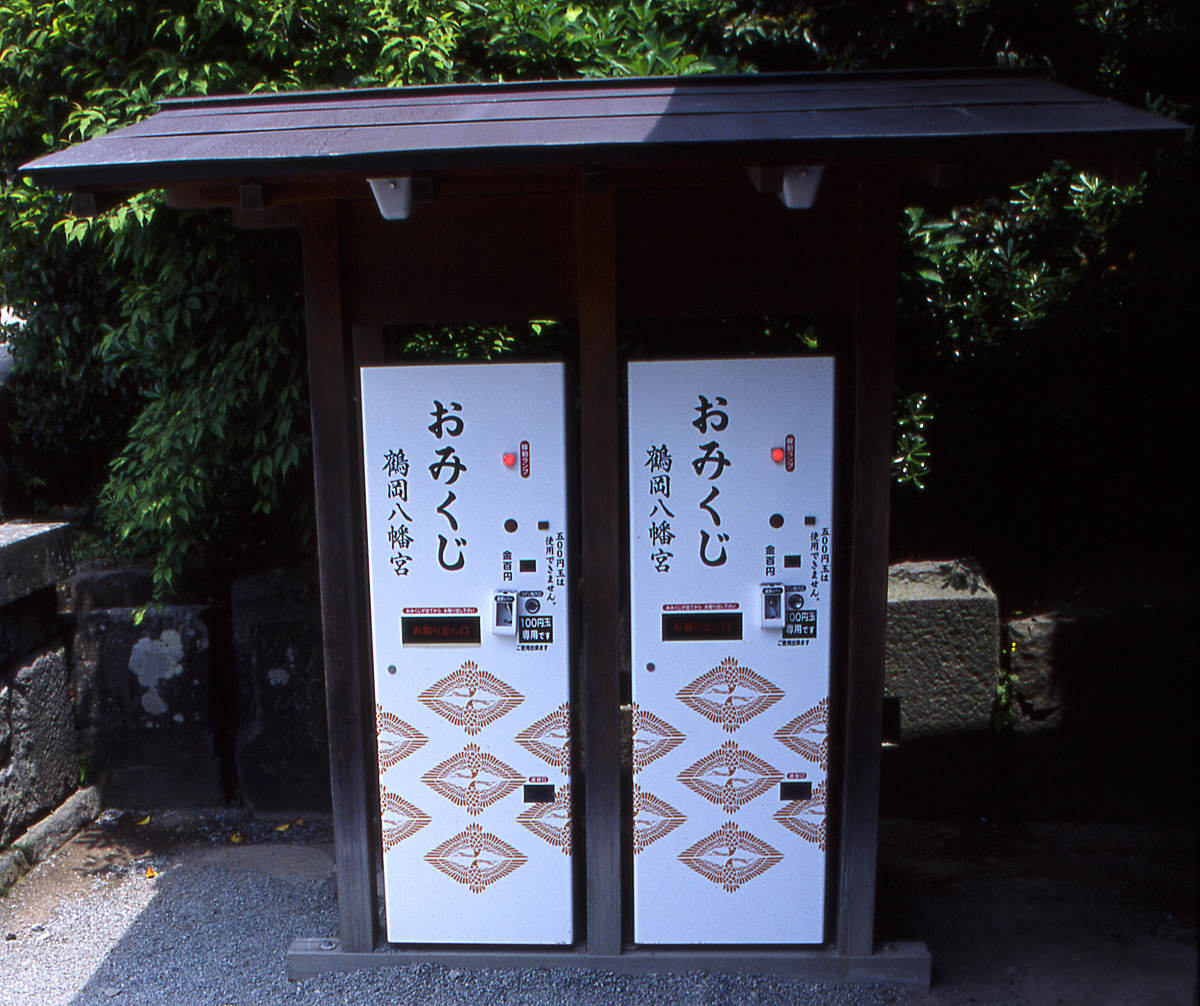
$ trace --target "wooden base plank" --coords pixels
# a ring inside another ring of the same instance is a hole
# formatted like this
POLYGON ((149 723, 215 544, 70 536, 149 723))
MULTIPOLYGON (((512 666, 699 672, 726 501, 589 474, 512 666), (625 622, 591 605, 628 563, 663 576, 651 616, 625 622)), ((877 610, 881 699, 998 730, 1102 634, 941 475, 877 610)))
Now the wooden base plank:
POLYGON ((384 945, 371 952, 347 952, 336 938, 299 938, 292 943, 287 955, 287 976, 294 981, 327 972, 346 972, 367 968, 398 967, 420 963, 483 968, 562 967, 632 974, 701 972, 767 974, 820 983, 898 985, 929 989, 931 975, 931 956, 925 944, 920 942, 897 942, 880 945, 873 954, 841 955, 831 946, 804 949, 632 947, 615 956, 592 954, 583 949, 427 946, 396 948, 384 945))

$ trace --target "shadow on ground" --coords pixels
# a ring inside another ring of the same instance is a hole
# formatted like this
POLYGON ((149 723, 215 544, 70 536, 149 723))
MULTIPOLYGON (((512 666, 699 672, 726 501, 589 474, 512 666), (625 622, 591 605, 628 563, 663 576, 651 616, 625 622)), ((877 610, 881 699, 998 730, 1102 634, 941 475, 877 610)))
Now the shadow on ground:
POLYGON ((128 815, 82 834, 30 874, 0 906, 0 1006, 271 1006, 275 1004, 570 1004, 574 1006, 706 1004, 834 1004, 940 1003, 1188 1006, 1194 995, 1196 847, 1192 830, 1158 824, 1006 824, 885 821, 881 832, 879 937, 925 940, 934 956, 934 988, 928 993, 889 989, 842 989, 765 977, 710 974, 625 976, 563 968, 492 971, 423 965, 287 981, 285 951, 296 937, 333 935, 338 927, 328 832, 308 826, 245 825, 221 816, 167 829, 143 829, 128 815))

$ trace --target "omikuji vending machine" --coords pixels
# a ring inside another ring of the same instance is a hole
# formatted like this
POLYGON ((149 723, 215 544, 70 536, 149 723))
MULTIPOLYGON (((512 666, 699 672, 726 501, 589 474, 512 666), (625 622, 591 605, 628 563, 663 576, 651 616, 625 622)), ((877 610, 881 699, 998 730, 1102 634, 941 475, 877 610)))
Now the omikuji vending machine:
POLYGON ((628 367, 629 435, 629 524, 632 640, 633 910, 635 942, 646 944, 821 943, 824 939, 832 565, 833 359, 811 358, 631 362, 628 367))
POLYGON ((567 944, 573 941, 569 574, 563 365, 521 364, 380 366, 361 369, 367 535, 387 937, 393 943, 567 944))

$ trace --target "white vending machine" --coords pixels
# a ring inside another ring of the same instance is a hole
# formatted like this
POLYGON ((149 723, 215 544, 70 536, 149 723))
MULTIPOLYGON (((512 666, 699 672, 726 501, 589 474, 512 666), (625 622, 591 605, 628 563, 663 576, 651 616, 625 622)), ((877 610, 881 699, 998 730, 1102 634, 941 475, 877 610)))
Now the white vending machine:
POLYGON ((833 502, 833 359, 809 358, 630 362, 628 369, 632 701, 634 939, 641 944, 736 944, 821 943, 824 939, 833 502))
POLYGON ((573 941, 569 592, 564 383, 561 363, 373 366, 361 370, 366 521, 380 789, 387 939, 395 943, 566 944, 573 941))

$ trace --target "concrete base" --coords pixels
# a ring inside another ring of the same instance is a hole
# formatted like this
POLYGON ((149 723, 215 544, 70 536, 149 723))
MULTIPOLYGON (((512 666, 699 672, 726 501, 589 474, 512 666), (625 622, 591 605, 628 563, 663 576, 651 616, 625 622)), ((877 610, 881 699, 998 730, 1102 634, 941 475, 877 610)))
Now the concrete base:
POLYGON ((336 939, 302 938, 293 942, 287 954, 288 977, 294 980, 330 971, 344 972, 366 968, 395 967, 419 963, 481 968, 566 967, 622 973, 651 973, 716 972, 768 974, 825 983, 901 985, 929 989, 931 977, 931 957, 924 942, 899 942, 881 945, 873 954, 865 956, 842 955, 827 946, 809 949, 713 948, 631 948, 616 956, 601 956, 578 949, 559 950, 431 946, 396 948, 385 944, 370 952, 347 952, 336 939))

